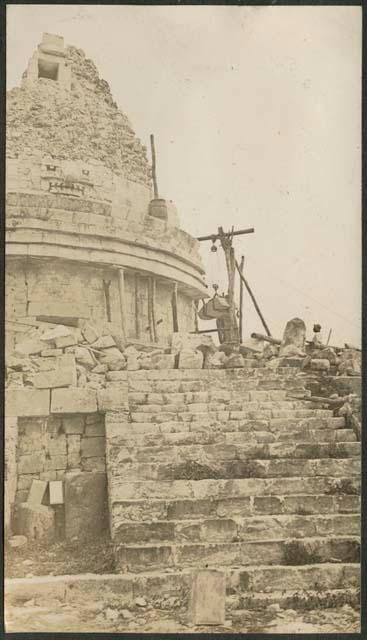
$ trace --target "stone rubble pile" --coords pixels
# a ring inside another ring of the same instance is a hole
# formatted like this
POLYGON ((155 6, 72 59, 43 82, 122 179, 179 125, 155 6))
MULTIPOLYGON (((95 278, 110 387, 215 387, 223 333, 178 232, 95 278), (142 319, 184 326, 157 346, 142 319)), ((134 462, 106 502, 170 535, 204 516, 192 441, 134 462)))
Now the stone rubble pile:
POLYGON ((296 366, 306 372, 336 376, 361 376, 361 352, 353 348, 337 349, 305 342, 305 327, 301 325, 302 321, 296 319, 287 324, 283 339, 279 345, 257 338, 245 339, 236 352, 228 353, 222 346, 218 348, 211 337, 204 334, 172 333, 168 347, 124 343, 121 335, 111 335, 109 327, 80 321, 78 327, 47 323, 40 323, 25 333, 6 362, 6 386, 11 387, 34 387, 39 389, 70 386, 84 387, 97 390, 105 387, 119 376, 116 372, 122 371, 182 369, 216 369, 264 366, 273 369, 283 366, 296 366))
POLYGON ((100 78, 94 63, 86 58, 84 52, 74 47, 68 47, 66 51, 72 72, 72 80, 71 91, 67 90, 57 82, 42 78, 35 83, 13 89, 7 93, 7 155, 12 158, 27 155, 33 155, 35 150, 42 151, 48 155, 52 138, 53 157, 72 160, 98 160, 118 175, 122 173, 126 178, 147 186, 151 186, 151 172, 148 162, 145 148, 135 134, 126 115, 119 110, 113 99, 107 82, 100 78))

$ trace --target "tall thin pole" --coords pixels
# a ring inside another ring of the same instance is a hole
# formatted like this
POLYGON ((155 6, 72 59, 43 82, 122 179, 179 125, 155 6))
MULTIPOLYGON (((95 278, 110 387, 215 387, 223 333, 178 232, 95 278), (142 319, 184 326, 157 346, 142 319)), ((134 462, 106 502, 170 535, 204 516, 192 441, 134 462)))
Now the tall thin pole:
POLYGON ((154 193, 154 198, 157 199, 159 198, 159 194, 158 189, 156 173, 156 156, 155 149, 154 136, 152 133, 150 136, 151 151, 152 159, 152 174, 154 193))
MULTIPOLYGON (((243 335, 243 281, 240 277, 240 292, 239 313, 239 329, 240 343, 242 343, 243 335)), ((240 270, 240 271, 243 276, 244 260, 244 256, 241 257, 240 270)))
POLYGON ((240 275, 240 277, 244 284, 251 298, 255 308, 258 314, 266 332, 268 336, 271 336, 271 333, 265 320, 262 314, 254 296, 247 281, 241 272, 237 260, 236 262, 236 267, 240 275))

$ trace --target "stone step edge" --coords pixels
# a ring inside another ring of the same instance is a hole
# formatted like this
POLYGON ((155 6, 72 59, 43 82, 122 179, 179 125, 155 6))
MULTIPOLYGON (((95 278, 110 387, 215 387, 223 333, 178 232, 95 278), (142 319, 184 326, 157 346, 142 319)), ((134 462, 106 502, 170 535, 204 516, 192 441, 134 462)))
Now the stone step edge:
MULTIPOLYGON (((360 543, 360 536, 352 535, 329 536, 317 536, 298 538, 292 537, 268 539, 261 539, 237 542, 210 542, 206 543, 202 542, 192 542, 188 540, 186 543, 177 542, 156 542, 143 544, 133 543, 126 544, 119 542, 116 543, 120 549, 135 549, 156 548, 173 547, 177 548, 192 547, 200 547, 209 548, 213 546, 234 546, 260 544, 274 544, 287 542, 288 543, 294 542, 305 543, 316 541, 324 542, 333 540, 350 542, 351 541, 360 543)), ((340 564, 339 562, 331 563, 332 564, 340 564)), ((282 565, 285 566, 295 566, 293 565, 282 565)))
MULTIPOLYGON (((313 520, 317 518, 322 518, 328 520, 332 520, 338 518, 347 519, 357 516, 361 517, 360 511, 355 512, 341 513, 301 514, 294 514, 290 513, 284 514, 272 514, 241 516, 237 515, 231 516, 231 515, 220 517, 210 517, 202 516, 199 518, 172 519, 136 520, 137 521, 119 519, 119 524, 132 526, 139 525, 166 524, 168 523, 180 525, 198 525, 213 522, 222 522, 233 521, 241 525, 255 520, 270 521, 275 518, 282 521, 293 519, 313 520)), ((299 540, 306 539, 300 536, 299 540)), ((318 536, 323 538, 325 536, 318 536)))

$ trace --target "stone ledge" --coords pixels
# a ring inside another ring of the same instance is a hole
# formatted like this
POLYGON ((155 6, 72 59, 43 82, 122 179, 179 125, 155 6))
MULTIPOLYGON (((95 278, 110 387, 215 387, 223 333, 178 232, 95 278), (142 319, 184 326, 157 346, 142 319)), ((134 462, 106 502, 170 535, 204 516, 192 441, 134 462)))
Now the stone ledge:
POLYGON ((82 413, 93 413, 97 412, 97 395, 95 390, 84 388, 71 387, 67 388, 55 389, 51 391, 51 413, 65 413, 69 414, 82 413))
POLYGON ((50 389, 40 389, 12 388, 6 390, 5 397, 5 416, 14 417, 36 417, 49 415, 50 411, 50 389))

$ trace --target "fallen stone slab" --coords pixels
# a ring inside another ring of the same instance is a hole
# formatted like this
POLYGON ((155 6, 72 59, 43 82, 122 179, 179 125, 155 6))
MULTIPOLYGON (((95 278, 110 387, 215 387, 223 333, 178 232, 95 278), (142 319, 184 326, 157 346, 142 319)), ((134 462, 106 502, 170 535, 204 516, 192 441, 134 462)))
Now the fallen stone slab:
POLYGON ((189 621, 196 625, 223 625, 225 621, 226 580, 226 575, 222 572, 214 570, 203 570, 197 572, 193 577, 189 606, 189 614, 188 612, 189 621))
POLYGON ((217 349, 212 337, 204 334, 194 334, 183 332, 176 332, 171 335, 170 340, 171 353, 176 355, 182 351, 195 351, 199 350, 203 352, 215 353, 217 349))
MULTIPOLYGON (((65 515, 65 529, 66 537, 69 539, 75 536, 84 536, 86 531, 93 531, 94 536, 104 530, 107 524, 107 482, 105 473, 91 472, 76 472, 74 473, 66 474, 64 485, 65 515)), ((101 438, 98 440, 105 440, 101 438)))
POLYGON ((34 479, 32 482, 30 490, 28 496, 27 503, 36 504, 42 504, 43 499, 44 499, 47 488, 47 481, 34 479))

